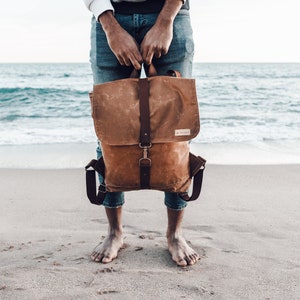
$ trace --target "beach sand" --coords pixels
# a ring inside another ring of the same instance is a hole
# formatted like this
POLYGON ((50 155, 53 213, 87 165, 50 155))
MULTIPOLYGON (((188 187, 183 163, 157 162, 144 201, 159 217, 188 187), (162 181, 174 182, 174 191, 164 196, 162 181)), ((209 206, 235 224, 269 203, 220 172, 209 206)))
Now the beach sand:
POLYGON ((127 192, 123 219, 125 239, 125 248, 120 251, 118 259, 107 265, 92 262, 89 257, 90 252, 106 234, 107 226, 103 207, 91 205, 85 195, 84 170, 80 169, 0 169, 1 194, 0 229, 0 299, 191 299, 290 299, 300 299, 300 165, 208 165, 205 171, 202 195, 197 201, 190 203, 186 211, 183 227, 186 240, 201 254, 201 259, 196 265, 184 268, 177 267, 172 261, 166 247, 165 231, 166 227, 166 213, 161 192, 151 191, 127 192))

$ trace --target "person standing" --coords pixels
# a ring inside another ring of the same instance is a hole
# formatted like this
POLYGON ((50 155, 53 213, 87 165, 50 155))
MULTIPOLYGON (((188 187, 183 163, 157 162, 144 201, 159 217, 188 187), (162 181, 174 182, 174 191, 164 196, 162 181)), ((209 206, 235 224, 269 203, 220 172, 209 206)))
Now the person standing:
MULTIPOLYGON (((166 75, 167 71, 171 69, 179 71, 183 77, 191 77, 194 50, 194 46, 190 21, 188 0, 111 0, 84 0, 86 6, 93 14, 91 26, 91 42, 90 61, 93 74, 94 85, 120 79, 128 78, 134 69, 140 71, 143 64, 147 73, 147 66, 154 64, 158 75, 166 75)), ((185 208, 188 204, 175 193, 165 193, 164 201, 167 208, 168 223, 166 237, 167 235, 168 248, 174 262, 180 266, 193 265, 200 259, 199 255, 188 245, 183 236, 181 227, 185 208)), ((111 192, 106 195, 103 204, 105 208, 109 226, 108 234, 103 243, 98 244, 90 256, 96 262, 108 263, 116 258, 123 244, 122 219, 122 207, 124 203, 124 193, 118 192, 111 192)), ((98 159, 102 154, 100 142, 97 149, 98 159)))

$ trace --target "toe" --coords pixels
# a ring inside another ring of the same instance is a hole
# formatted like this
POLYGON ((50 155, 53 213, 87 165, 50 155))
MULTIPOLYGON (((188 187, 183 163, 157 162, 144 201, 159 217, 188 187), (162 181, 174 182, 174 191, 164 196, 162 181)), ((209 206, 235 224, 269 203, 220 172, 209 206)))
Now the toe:
POLYGON ((96 256, 96 253, 94 251, 90 256, 92 260, 95 260, 96 256))
POLYGON ((102 258, 102 255, 96 252, 94 252, 93 254, 92 252, 91 259, 96 262, 100 262, 102 258))
POLYGON ((187 261, 185 259, 181 258, 177 259, 179 260, 175 260, 178 266, 183 267, 187 266, 187 261))
POLYGON ((194 264, 200 259, 198 255, 197 254, 193 254, 191 255, 187 258, 187 260, 189 265, 193 265, 194 264))
POLYGON ((110 256, 106 256, 102 259, 102 263, 105 263, 103 264, 108 263, 109 263, 113 260, 110 256))

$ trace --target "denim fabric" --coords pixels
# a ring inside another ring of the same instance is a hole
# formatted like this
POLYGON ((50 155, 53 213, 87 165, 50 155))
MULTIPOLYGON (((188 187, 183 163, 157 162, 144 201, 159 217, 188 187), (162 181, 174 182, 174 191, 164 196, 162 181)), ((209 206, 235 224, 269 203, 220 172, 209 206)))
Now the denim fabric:
MULTIPOLYGON (((156 68, 158 75, 165 75, 168 70, 177 70, 181 73, 183 77, 192 77, 192 64, 194 51, 194 47, 189 12, 186 10, 182 10, 177 15, 174 22, 173 39, 167 54, 158 59, 154 57, 153 62, 156 68)), ((107 43, 106 36, 102 28, 100 23, 96 22, 95 18, 92 18, 91 31, 91 42, 90 61, 93 74, 94 84, 98 84, 119 79, 128 78, 132 71, 132 67, 121 66, 107 43)), ((158 14, 137 14, 129 15, 115 14, 115 17, 123 28, 134 37, 138 44, 141 43, 145 35, 154 24, 158 14)), ((165 193, 165 205, 170 208, 176 210, 181 210, 188 204, 178 196, 177 193, 165 193)), ((108 193, 104 201, 103 206, 112 208, 124 205, 124 193, 108 193)), ((99 143, 97 150, 97 158, 102 156, 101 147, 99 143)))

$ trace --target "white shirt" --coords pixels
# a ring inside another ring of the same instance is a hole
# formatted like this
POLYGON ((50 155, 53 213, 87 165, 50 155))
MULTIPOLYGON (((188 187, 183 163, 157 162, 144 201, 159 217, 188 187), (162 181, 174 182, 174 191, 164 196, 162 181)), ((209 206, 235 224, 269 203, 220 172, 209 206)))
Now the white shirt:
MULTIPOLYGON (((84 2, 87 7, 94 15, 97 20, 99 16, 99 15, 103 13, 104 11, 111 10, 114 12, 114 9, 112 5, 110 0, 84 0, 84 2)), ((123 1, 132 2, 143 2, 147 0, 125 0, 123 1)), ((114 2, 121 2, 124 0, 111 0, 114 2)))

